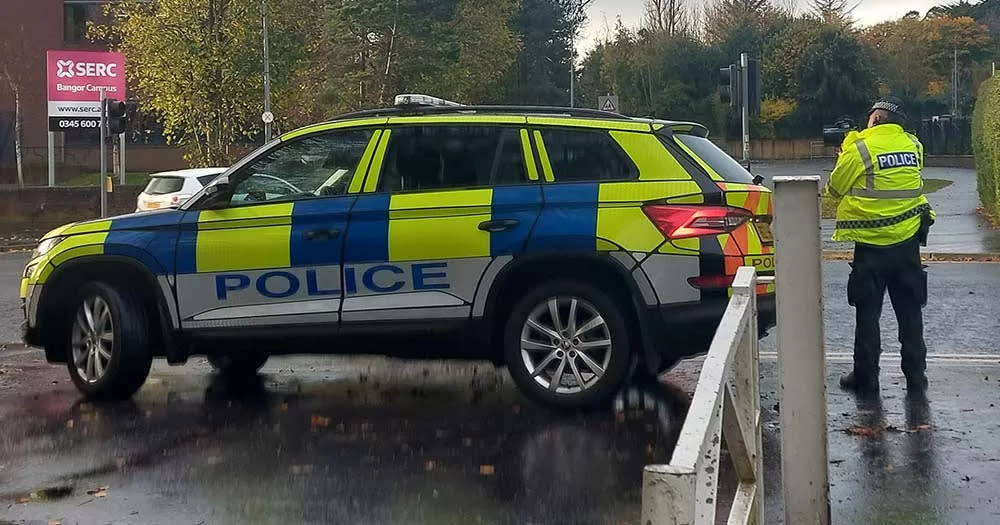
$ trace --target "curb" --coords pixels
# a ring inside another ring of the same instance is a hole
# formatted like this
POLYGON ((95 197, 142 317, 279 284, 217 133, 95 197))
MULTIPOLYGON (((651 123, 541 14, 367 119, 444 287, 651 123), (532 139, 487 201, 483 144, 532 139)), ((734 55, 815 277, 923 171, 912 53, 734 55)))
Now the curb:
MULTIPOLYGON (((1000 262, 1000 253, 956 253, 930 252, 921 254, 922 261, 927 262, 1000 262)), ((823 254, 824 260, 853 261, 853 251, 846 251, 825 250, 823 254)))

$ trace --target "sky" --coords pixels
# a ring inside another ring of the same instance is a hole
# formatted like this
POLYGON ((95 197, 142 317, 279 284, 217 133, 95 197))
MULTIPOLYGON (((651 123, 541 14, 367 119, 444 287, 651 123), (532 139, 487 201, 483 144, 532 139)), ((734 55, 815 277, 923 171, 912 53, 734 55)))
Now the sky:
MULTIPOLYGON (((644 0, 594 0, 589 13, 589 21, 581 36, 580 49, 586 50, 592 47, 594 42, 608 32, 608 27, 613 28, 619 15, 627 26, 637 26, 643 17, 644 0)), ((944 3, 951 3, 947 0, 861 0, 853 15, 860 25, 870 25, 902 16, 909 11, 916 10, 923 14, 932 7, 944 3)), ((715 0, 685 0, 688 5, 711 5, 715 0)), ((805 10, 809 0, 792 0, 799 8, 805 10)))

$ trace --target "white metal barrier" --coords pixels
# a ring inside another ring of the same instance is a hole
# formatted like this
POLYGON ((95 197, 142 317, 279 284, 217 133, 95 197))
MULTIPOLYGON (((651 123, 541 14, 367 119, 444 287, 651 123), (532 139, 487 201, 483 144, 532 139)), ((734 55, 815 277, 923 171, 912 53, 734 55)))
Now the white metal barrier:
POLYGON ((756 288, 759 280, 753 267, 739 268, 733 287, 733 294, 705 359, 694 395, 676 447, 668 465, 649 465, 643 470, 642 523, 648 525, 715 524, 721 441, 725 440, 739 483, 729 517, 729 524, 763 524, 763 494, 759 381, 759 363, 756 288))
MULTIPOLYGON (((732 297, 705 360, 681 434, 669 464, 646 466, 643 478, 642 523, 646 525, 712 525, 716 524, 720 446, 724 439, 739 482, 728 520, 728 524, 762 524, 764 503, 762 474, 759 363, 756 294, 756 284, 773 278, 757 277, 754 268, 744 267, 737 272, 732 297)), ((822 250, 820 239, 819 176, 775 177, 775 206, 776 276, 780 284, 777 296, 778 340, 778 372, 782 458, 781 480, 786 524, 830 525, 830 510, 827 453, 827 419, 823 322, 822 250)))

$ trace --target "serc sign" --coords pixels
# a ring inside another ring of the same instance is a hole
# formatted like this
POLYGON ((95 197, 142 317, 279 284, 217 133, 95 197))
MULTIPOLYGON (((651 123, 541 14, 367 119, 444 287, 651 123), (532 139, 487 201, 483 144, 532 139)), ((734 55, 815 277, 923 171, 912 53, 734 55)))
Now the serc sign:
POLYGON ((96 130, 99 126, 100 100, 100 89, 104 88, 109 99, 124 100, 126 93, 125 66, 124 57, 121 53, 53 50, 48 50, 47 55, 48 103, 49 131, 60 131, 87 128, 96 130))

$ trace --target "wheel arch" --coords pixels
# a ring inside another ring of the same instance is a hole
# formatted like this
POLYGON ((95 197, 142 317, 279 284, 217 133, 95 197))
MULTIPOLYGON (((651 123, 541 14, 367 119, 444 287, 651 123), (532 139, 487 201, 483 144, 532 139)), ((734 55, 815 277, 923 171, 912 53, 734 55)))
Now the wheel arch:
POLYGON ((171 298, 165 297, 157 277, 141 262, 133 258, 119 255, 89 255, 72 259, 55 267, 43 286, 39 298, 37 321, 39 327, 49 327, 42 330, 47 359, 51 362, 62 362, 66 359, 65 349, 58 339, 62 334, 56 329, 63 321, 72 295, 83 283, 95 281, 105 282, 113 286, 132 286, 143 300, 149 325, 158 331, 150 339, 154 355, 166 355, 171 358, 174 347, 172 312, 168 302, 171 298))
POLYGON ((644 365, 651 369, 659 367, 661 357, 654 350, 654 339, 647 313, 648 308, 642 301, 643 294, 627 268, 608 254, 595 253, 570 255, 550 254, 516 257, 501 270, 491 284, 483 316, 484 329, 478 333, 490 348, 490 355, 499 363, 503 358, 503 328, 509 311, 524 289, 553 278, 575 278, 598 287, 607 292, 625 308, 625 315, 630 331, 640 335, 635 341, 637 353, 644 365))

